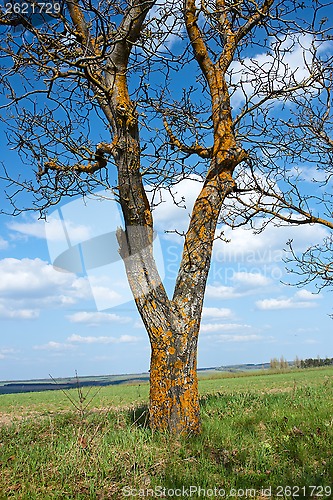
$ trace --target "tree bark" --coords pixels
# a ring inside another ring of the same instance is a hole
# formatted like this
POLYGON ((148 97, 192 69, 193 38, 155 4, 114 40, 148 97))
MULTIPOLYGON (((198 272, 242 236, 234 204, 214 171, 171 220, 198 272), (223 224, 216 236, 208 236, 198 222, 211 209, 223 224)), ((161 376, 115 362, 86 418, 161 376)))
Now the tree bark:
MULTIPOLYGON (((152 342, 150 373, 150 422, 151 428, 161 431, 169 431, 174 434, 198 434, 201 428, 197 372, 197 331, 186 335, 176 332, 172 332, 165 343, 152 342)), ((184 331, 188 330, 188 325, 184 323, 184 331)))

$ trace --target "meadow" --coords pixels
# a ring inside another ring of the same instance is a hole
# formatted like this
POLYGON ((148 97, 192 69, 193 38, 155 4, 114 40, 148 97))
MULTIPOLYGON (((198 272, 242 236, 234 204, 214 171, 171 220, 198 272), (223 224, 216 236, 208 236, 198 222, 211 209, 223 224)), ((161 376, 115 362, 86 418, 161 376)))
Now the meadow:
POLYGON ((333 498, 333 366, 325 368, 228 374, 201 377, 200 386, 203 431, 201 435, 184 438, 151 432, 147 420, 148 383, 130 384, 78 390, 0 395, 0 499, 52 499, 193 498, 253 498, 260 500, 267 498, 303 498, 310 499, 333 498))

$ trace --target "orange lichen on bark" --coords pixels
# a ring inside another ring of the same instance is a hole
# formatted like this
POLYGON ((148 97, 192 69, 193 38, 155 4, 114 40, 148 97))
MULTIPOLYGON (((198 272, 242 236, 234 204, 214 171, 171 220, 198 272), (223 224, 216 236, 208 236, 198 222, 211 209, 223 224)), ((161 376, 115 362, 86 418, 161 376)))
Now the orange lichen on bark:
POLYGON ((152 350, 151 369, 150 408, 150 422, 153 429, 161 431, 170 431, 174 433, 181 434, 198 433, 200 430, 200 415, 198 391, 196 370, 192 370, 188 376, 188 363, 184 362, 179 359, 173 364, 168 361, 167 356, 152 350))

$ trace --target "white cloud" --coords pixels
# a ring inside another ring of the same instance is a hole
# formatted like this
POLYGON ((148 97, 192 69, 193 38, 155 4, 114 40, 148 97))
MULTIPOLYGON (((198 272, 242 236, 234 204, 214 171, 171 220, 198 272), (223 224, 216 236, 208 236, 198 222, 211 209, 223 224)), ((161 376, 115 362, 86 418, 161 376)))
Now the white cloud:
POLYGON ((8 258, 0 260, 0 317, 11 319, 19 318, 24 319, 35 319, 39 314, 40 309, 50 307, 56 307, 73 304, 83 299, 87 299, 91 298, 91 293, 88 281, 84 278, 77 278, 74 274, 57 272, 51 265, 39 259, 21 259, 8 258))
POLYGON ((6 359, 11 357, 11 355, 17 353, 18 351, 12 348, 0 348, 0 359, 6 359))
POLYGON ((137 342, 139 339, 136 337, 128 335, 121 335, 119 338, 106 336, 98 336, 100 337, 92 336, 83 336, 74 334, 67 338, 67 342, 86 344, 101 344, 124 343, 130 343, 137 342))
POLYGON ((120 316, 116 314, 107 313, 101 312, 89 312, 81 311, 68 316, 67 316, 71 323, 85 323, 91 326, 95 326, 99 324, 106 323, 128 323, 132 318, 120 316))
POLYGON ((235 272, 233 275, 233 281, 237 282, 239 286, 247 288, 254 288, 267 286, 271 283, 271 279, 258 272, 235 272))
POLYGON ((58 292, 66 288, 70 288, 76 280, 75 276, 71 274, 57 272, 51 265, 38 258, 34 259, 23 258, 22 260, 13 258, 7 258, 0 261, 0 272, 1 276, 0 287, 0 296, 5 297, 45 297, 45 293, 54 295, 54 288, 58 292))
POLYGON ((205 318, 228 318, 232 315, 232 311, 231 310, 227 308, 207 307, 203 307, 202 317, 205 318))
MULTIPOLYGON (((225 226, 217 231, 217 235, 223 232, 225 237, 231 242, 227 243, 220 240, 216 240, 213 251, 213 259, 219 262, 242 262, 247 267, 246 271, 254 273, 260 271, 259 265, 265 263, 269 263, 277 265, 281 264, 282 260, 285 256, 284 249, 286 246, 286 242, 292 239, 295 251, 302 251, 315 242, 321 241, 328 233, 326 229, 318 225, 286 226, 276 227, 270 224, 261 234, 254 234, 252 230, 241 227, 233 229, 225 226)), ((258 219, 258 226, 260 226, 260 219, 258 219)))
POLYGON ((305 165, 299 165, 290 169, 290 174, 296 178, 312 183, 315 182, 320 183, 324 183, 326 189, 327 183, 331 181, 327 175, 327 171, 319 169, 315 166, 305 165))
POLYGON ((257 301, 256 304, 257 308, 261 310, 271 310, 290 309, 294 309, 314 307, 316 305, 308 300, 301 301, 294 298, 271 298, 269 299, 265 299, 257 301))
POLYGON ((248 335, 221 335, 215 338, 214 336, 214 340, 218 342, 223 342, 221 343, 228 342, 251 342, 261 340, 265 337, 263 337, 255 334, 252 334, 248 335))
POLYGON ((49 341, 48 343, 41 345, 36 345, 32 348, 35 350, 49 351, 54 352, 69 351, 73 350, 80 344, 90 345, 95 344, 100 344, 104 345, 106 344, 133 343, 138 341, 139 339, 135 337, 128 335, 122 335, 118 338, 105 336, 84 336, 73 334, 67 338, 65 342, 49 341))
POLYGON ((274 88, 274 90, 283 89, 301 82, 310 76, 311 60, 312 59, 311 50, 314 44, 321 51, 328 46, 327 42, 319 47, 319 43, 314 40, 313 36, 306 34, 294 34, 285 38, 281 44, 276 39, 272 38, 270 50, 253 56, 245 58, 242 62, 234 61, 230 67, 230 71, 231 83, 235 89, 231 97, 231 102, 234 108, 242 104, 245 100, 253 104, 274 88))
POLYGON ((47 344, 39 345, 34 346, 33 349, 36 350, 54 351, 58 352, 59 351, 63 351, 72 350, 74 346, 70 344, 62 343, 51 341, 50 340, 47 344))
MULTIPOLYGON (((212 258, 212 262, 224 264, 228 262, 239 264, 244 264, 235 276, 240 281, 243 277, 243 285, 246 277, 242 272, 248 273, 247 281, 258 279, 258 286, 268 285, 270 280, 281 280, 282 276, 281 265, 285 256, 286 242, 292 239, 295 252, 303 251, 315 242, 321 241, 328 233, 326 229, 318 225, 286 226, 276 227, 271 224, 260 234, 255 234, 252 230, 241 227, 233 229, 224 225, 219 227, 216 232, 216 238, 222 233, 228 242, 217 238, 214 244, 212 258), (266 264, 264 274, 262 270, 262 264, 266 264)), ((192 178, 181 181, 171 189, 172 195, 165 189, 160 190, 154 202, 163 201, 153 210, 155 229, 160 232, 176 230, 181 233, 187 230, 190 216, 194 203, 202 187, 202 179, 198 176, 192 176, 192 178), (180 208, 175 204, 174 199, 182 206, 187 208, 180 208)), ((238 296, 241 290, 223 289, 218 291, 223 298, 238 296)), ((167 234, 165 237, 179 243, 183 243, 183 238, 175 234, 167 234)), ((257 225, 259 228, 264 219, 257 217, 257 225)), ((151 201, 152 196, 149 192, 148 196, 151 201)))
MULTIPOLYGON (((25 222, 13 222, 7 225, 10 230, 12 230, 26 236, 30 236, 42 239, 47 239, 50 241, 64 241, 64 226, 61 220, 54 217, 48 221, 40 220, 34 217, 32 223, 31 221, 25 222), (46 234, 46 229, 47 231, 47 237, 46 234)), ((66 230, 72 240, 83 241, 91 237, 91 229, 86 226, 73 223, 70 219, 66 219, 66 230)))
POLYGON ((228 324, 216 323, 203 323, 201 326, 200 331, 204 333, 205 332, 227 331, 240 330, 251 328, 250 325, 233 323, 228 324))
POLYGON ((91 288, 95 301, 99 305, 101 309, 106 308, 112 307, 113 303, 119 301, 122 297, 122 295, 118 293, 113 289, 106 286, 102 286, 94 285, 92 279, 90 279, 91 288))
POLYGON ((296 292, 293 297, 285 298, 286 297, 276 298, 270 298, 256 301, 257 308, 261 310, 269 310, 292 309, 299 309, 313 307, 317 307, 316 301, 322 297, 318 294, 314 294, 309 291, 305 289, 303 289, 296 292))
POLYGON ((39 315, 39 310, 37 309, 17 309, 9 308, 7 304, 6 306, 0 302, 0 318, 3 319, 9 319, 14 320, 18 319, 27 320, 36 319, 39 315))
MULTIPOLYGON (((230 299, 234 299, 250 295, 256 293, 263 288, 271 284, 271 278, 266 276, 259 272, 254 272, 238 271, 231 268, 226 268, 225 279, 231 282, 234 286, 230 286, 220 285, 216 282, 212 284, 207 285, 206 292, 206 298, 225 300, 230 299)), ((274 275, 273 267, 269 269, 271 276, 274 275)), ((279 277, 281 277, 281 271, 279 271, 279 277)))
MULTIPOLYGON (((154 219, 154 226, 156 230, 161 232, 177 230, 179 232, 183 232, 187 230, 190 216, 195 201, 202 187, 203 181, 199 176, 192 175, 190 178, 182 180, 177 184, 169 189, 160 189, 155 195, 153 200, 157 205, 154 209, 153 213, 154 219)), ((169 233, 168 238, 180 241, 179 236, 169 233)), ((147 192, 148 199, 152 202, 152 192, 147 192)))
POLYGON ((218 299, 228 299, 237 298, 241 296, 241 294, 236 292, 235 288, 233 287, 226 286, 220 285, 212 285, 208 284, 206 290, 206 296, 207 298, 218 299))
POLYGON ((296 334, 306 334, 311 333, 318 332, 321 330, 317 327, 312 327, 312 326, 310 327, 303 327, 299 328, 296 330, 296 334))
POLYGON ((169 50, 178 42, 182 40, 182 34, 185 30, 185 26, 181 16, 179 14, 179 4, 178 0, 170 0, 167 2, 163 2, 161 5, 155 4, 147 17, 147 27, 153 34, 158 32, 158 36, 149 36, 146 42, 146 48, 149 48, 152 54, 157 53, 164 53, 169 50), (155 19, 159 19, 158 23, 155 19), (164 20, 161 24, 160 20, 164 20))
POLYGON ((313 300, 317 300, 322 298, 322 296, 321 295, 317 293, 313 293, 308 290, 304 289, 302 289, 296 292, 295 297, 296 297, 303 300, 309 300, 309 301, 313 300))
POLYGON ((7 258, 0 261, 0 272, 1 276, 0 287, 0 296, 8 298, 11 297, 17 299, 24 298, 28 299, 34 298, 45 299, 49 297, 57 298, 57 302, 63 302, 65 295, 69 295, 75 299, 86 297, 89 292, 87 281, 83 278, 76 278, 75 274, 67 273, 61 273, 57 271, 48 263, 40 259, 30 259, 26 258, 22 259, 7 258))

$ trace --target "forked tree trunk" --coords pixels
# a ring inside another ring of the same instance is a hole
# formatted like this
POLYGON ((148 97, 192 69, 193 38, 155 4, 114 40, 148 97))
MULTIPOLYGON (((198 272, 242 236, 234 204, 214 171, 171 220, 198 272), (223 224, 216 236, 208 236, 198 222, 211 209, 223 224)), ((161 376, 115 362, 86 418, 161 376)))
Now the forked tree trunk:
POLYGON ((145 237, 146 230, 142 228, 129 228, 125 231, 118 229, 118 239, 129 283, 139 312, 149 336, 151 347, 149 412, 151 429, 157 431, 169 431, 174 434, 196 434, 200 432, 200 415, 197 373, 197 344, 201 312, 201 308, 189 318, 184 309, 180 310, 167 296, 164 288, 161 282, 156 268, 151 244, 140 250, 140 245, 149 238, 149 234, 145 237))

